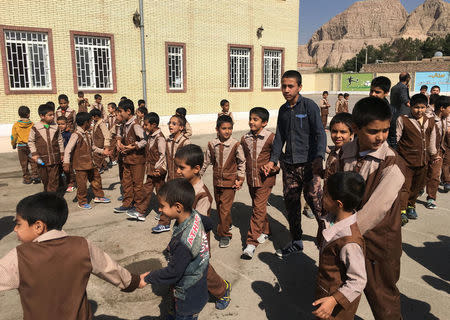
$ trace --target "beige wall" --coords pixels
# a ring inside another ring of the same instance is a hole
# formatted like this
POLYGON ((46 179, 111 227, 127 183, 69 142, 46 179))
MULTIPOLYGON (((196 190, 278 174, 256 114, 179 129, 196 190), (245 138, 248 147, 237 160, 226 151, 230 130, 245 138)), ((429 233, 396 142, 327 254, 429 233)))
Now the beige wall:
MULTIPOLYGON (((298 0, 273 0, 187 1, 183 0, 161 1, 145 1, 145 17, 148 103, 150 110, 166 115, 173 113, 176 107, 185 106, 189 113, 215 113, 219 111, 219 101, 224 98, 231 100, 231 111, 245 111, 254 106, 263 106, 269 109, 277 109, 282 102, 280 91, 261 91, 261 46, 280 47, 285 48, 284 61, 284 70, 297 68, 298 0), (228 92, 228 44, 253 45, 253 92, 228 92), (183 93, 166 93, 165 42, 180 42, 186 44, 187 91, 183 93), (259 40, 256 35, 256 29, 262 25, 264 30, 259 40)), ((0 123, 12 123, 17 117, 17 106, 26 105, 32 108, 32 115, 35 120, 37 105, 50 100, 55 101, 58 93, 67 93, 74 108, 77 96, 74 92, 69 30, 91 32, 110 33, 114 35, 116 60, 117 94, 103 93, 104 102, 117 101, 124 95, 136 101, 142 97, 139 29, 135 28, 132 22, 132 15, 138 7, 138 1, 125 0, 103 1, 99 0, 61 1, 42 0, 37 7, 33 1, 16 0, 0 7, 0 24, 52 29, 55 61, 57 94, 31 94, 5 95, 3 80, 0 76, 0 123)), ((93 102, 93 94, 87 94, 88 99, 93 102)))

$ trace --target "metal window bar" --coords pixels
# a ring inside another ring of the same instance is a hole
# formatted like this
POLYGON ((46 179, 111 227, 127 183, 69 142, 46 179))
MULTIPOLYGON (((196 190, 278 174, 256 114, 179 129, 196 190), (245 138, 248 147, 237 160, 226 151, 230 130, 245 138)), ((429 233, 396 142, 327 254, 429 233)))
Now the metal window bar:
POLYGON ((184 54, 182 46, 168 46, 168 77, 169 89, 174 90, 184 90, 183 65, 183 54, 184 54))
POLYGON ((250 89, 250 48, 230 48, 230 84, 230 88, 239 89, 250 89))
POLYGON ((281 76, 281 66, 282 50, 264 50, 264 69, 263 88, 280 88, 281 76))
POLYGON ((105 37, 74 36, 77 77, 77 81, 79 89, 113 89, 112 66, 110 39, 105 37))
POLYGON ((5 39, 6 57, 8 69, 9 86, 11 90, 24 90, 51 89, 52 87, 50 72, 50 64, 48 50, 48 37, 47 33, 6 30, 4 32, 5 39))

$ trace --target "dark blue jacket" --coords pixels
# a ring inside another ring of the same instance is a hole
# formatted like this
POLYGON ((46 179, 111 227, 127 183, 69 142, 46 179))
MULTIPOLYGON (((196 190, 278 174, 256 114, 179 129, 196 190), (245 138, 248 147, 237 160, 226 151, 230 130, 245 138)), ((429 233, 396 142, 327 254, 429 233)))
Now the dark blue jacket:
POLYGON ((70 139, 72 133, 69 131, 65 131, 61 132, 61 133, 63 140, 63 144, 65 148, 67 144, 70 139))
POLYGON ((324 158, 326 147, 326 134, 321 119, 319 107, 312 100, 299 95, 297 103, 292 109, 287 101, 279 108, 276 133, 272 148, 270 161, 277 163, 279 160, 289 164, 297 164, 310 162, 318 157, 324 158), (286 143, 285 153, 281 151, 286 143))

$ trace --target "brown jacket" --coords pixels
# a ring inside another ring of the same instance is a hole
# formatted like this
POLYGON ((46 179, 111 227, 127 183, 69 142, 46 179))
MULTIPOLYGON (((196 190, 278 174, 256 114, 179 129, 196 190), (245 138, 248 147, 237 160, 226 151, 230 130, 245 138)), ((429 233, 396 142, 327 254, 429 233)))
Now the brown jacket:
POLYGON ((140 125, 136 123, 136 118, 137 117, 133 116, 124 124, 120 127, 121 131, 118 136, 121 140, 123 145, 130 145, 134 144, 137 148, 122 154, 123 163, 127 164, 145 164, 145 147, 147 142, 144 138, 144 130, 140 125))
POLYGON ((71 136, 65 150, 64 159, 64 164, 72 163, 74 170, 90 170, 94 168, 93 157, 93 152, 101 154, 105 151, 101 148, 99 148, 93 144, 92 138, 90 133, 85 131, 80 127, 78 126, 76 131, 71 136))
POLYGON ((105 253, 85 238, 68 236, 64 231, 50 230, 29 243, 24 243, 12 250, 0 260, 0 269, 6 272, 0 272, 0 290, 18 289, 23 309, 24 320, 46 320, 51 319, 84 320, 92 318, 92 313, 86 292, 86 287, 91 273, 105 280, 127 292, 132 291, 138 287, 140 279, 138 275, 132 275, 113 260, 105 253))
POLYGON ((201 179, 200 180, 197 184, 193 185, 193 186, 195 193, 195 197, 194 202, 192 207, 198 212, 203 215, 208 216, 210 216, 211 207, 213 199, 212 195, 211 194, 206 186, 201 179))
POLYGON ((107 126, 103 119, 100 119, 99 121, 95 123, 93 128, 92 131, 93 142, 95 146, 102 149, 110 146, 111 136, 110 132, 108 131, 107 126))
POLYGON ((74 132, 76 125, 75 123, 76 111, 68 106, 66 110, 62 110, 62 108, 60 107, 56 110, 55 115, 55 121, 58 117, 63 116, 65 116, 67 119, 67 126, 71 132, 74 132))
POLYGON ((31 128, 28 143, 32 156, 38 155, 42 159, 46 166, 49 165, 61 164, 61 157, 64 153, 64 148, 63 139, 60 130, 56 124, 49 125, 49 129, 45 128, 44 123, 38 122, 31 128))
POLYGON ((167 172, 166 153, 166 140, 164 135, 159 129, 149 136, 146 147, 146 167, 147 175, 152 176, 156 168, 159 170, 161 176, 164 177, 167 172))
POLYGON ((319 107, 322 115, 328 115, 329 113, 330 104, 329 103, 327 99, 323 98, 322 98, 319 103, 319 107))
POLYGON ((190 144, 190 139, 181 134, 176 140, 171 134, 167 139, 166 146, 166 152, 167 174, 167 182, 176 178, 182 178, 182 175, 177 173, 177 169, 175 165, 175 155, 177 150, 183 146, 190 144))

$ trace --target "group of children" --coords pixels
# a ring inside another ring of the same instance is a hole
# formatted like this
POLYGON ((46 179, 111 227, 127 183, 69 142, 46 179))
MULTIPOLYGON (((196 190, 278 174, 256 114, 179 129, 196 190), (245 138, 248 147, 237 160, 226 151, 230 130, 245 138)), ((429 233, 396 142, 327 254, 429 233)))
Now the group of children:
MULTIPOLYGON (((328 91, 323 91, 322 96, 322 98, 319 102, 320 113, 322 121, 324 128, 326 128, 328 119, 329 109, 331 106, 328 100, 328 95, 329 95, 328 91)), ((348 113, 349 111, 349 101, 350 95, 347 93, 341 94, 343 93, 339 93, 335 105, 335 114, 341 113, 344 112, 348 113)))

